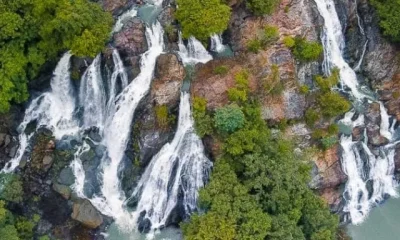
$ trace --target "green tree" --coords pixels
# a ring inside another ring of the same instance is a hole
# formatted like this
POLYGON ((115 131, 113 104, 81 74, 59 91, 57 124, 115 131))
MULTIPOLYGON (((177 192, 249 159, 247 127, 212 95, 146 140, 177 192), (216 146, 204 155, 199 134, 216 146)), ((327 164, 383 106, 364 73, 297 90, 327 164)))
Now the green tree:
POLYGON ((0 235, 2 239, 13 240, 20 240, 19 236, 18 238, 18 233, 16 229, 13 225, 7 225, 3 227, 0 227, 0 235))
POLYGON ((267 14, 271 14, 279 4, 280 2, 280 0, 247 0, 246 3, 246 7, 256 15, 260 15, 259 16, 267 14))
POLYGON ((16 0, 10 1, 0 0, 0 98, 0 113, 8 110, 11 102, 20 103, 28 99, 27 82, 35 78, 45 62, 54 60, 61 51, 71 50, 76 56, 94 56, 103 49, 105 43, 108 39, 113 20, 110 14, 103 12, 100 5, 86 0, 30 0, 16 0))
POLYGON ((392 40, 398 42, 400 41, 400 14, 398 14, 400 10, 400 1, 396 0, 370 0, 371 5, 375 7, 377 11, 379 18, 379 23, 384 35, 388 37, 392 40))
POLYGON ((180 22, 182 30, 182 36, 186 39, 192 36, 196 37, 199 41, 205 42, 209 38, 211 34, 223 32, 227 28, 230 16, 230 8, 226 4, 219 0, 178 0, 177 3, 178 7, 175 15, 176 19, 180 22))
POLYGON ((244 114, 238 105, 234 104, 233 104, 217 109, 214 116, 215 127, 222 132, 227 133, 231 133, 243 127, 244 126, 245 118, 244 114))
POLYGON ((0 199, 12 202, 14 202, 18 203, 22 201, 22 197, 23 193, 22 183, 18 175, 7 173, 0 173, 0 199))

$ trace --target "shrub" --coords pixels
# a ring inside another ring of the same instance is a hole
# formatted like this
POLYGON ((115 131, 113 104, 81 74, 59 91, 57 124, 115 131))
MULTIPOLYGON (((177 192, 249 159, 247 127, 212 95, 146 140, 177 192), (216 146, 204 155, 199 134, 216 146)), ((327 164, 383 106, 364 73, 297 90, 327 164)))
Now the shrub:
POLYGON ((160 106, 155 106, 155 112, 156 116, 157 126, 162 129, 167 129, 169 126, 174 120, 174 118, 170 116, 169 117, 168 108, 166 105, 158 105, 160 106))
POLYGON ((177 0, 177 5, 179 6, 176 11, 175 18, 179 21, 182 28, 182 37, 186 39, 193 36, 203 42, 207 41, 211 34, 224 32, 223 31, 227 28, 230 17, 230 7, 226 5, 223 1, 217 0, 177 0))
POLYGON ((230 104, 230 105, 220 108, 216 110, 214 118, 215 126, 218 130, 224 133, 231 133, 243 127, 245 122, 245 118, 244 114, 239 106, 235 104, 230 104))
POLYGON ((379 18, 379 23, 384 35, 387 36, 390 40, 398 42, 400 41, 400 24, 399 26, 400 19, 400 15, 398 14, 400 10, 400 4, 398 1, 388 0, 370 0, 370 4, 376 8, 379 18))
POLYGON ((307 41, 303 38, 299 37, 295 37, 295 44, 293 48, 292 49, 293 53, 298 60, 305 62, 315 61, 319 59, 323 51, 323 48, 321 44, 317 42, 311 42, 307 41))
POLYGON ((20 217, 17 221, 15 225, 16 229, 17 229, 18 235, 20 239, 32 239, 33 235, 33 229, 35 225, 34 223, 26 219, 27 218, 20 217))
POLYGON ((342 114, 343 114, 349 110, 351 106, 348 100, 343 97, 339 94, 335 92, 328 92, 319 96, 317 100, 319 106, 321 110, 322 115, 329 118, 338 116, 342 114))
POLYGON ((300 93, 304 95, 307 95, 308 94, 310 90, 308 86, 306 85, 302 85, 300 88, 300 93))
POLYGON ((193 100, 193 117, 195 121, 195 125, 196 133, 200 136, 198 137, 203 137, 208 134, 211 134, 213 130, 212 125, 213 127, 212 117, 207 114, 206 109, 207 103, 206 99, 199 97, 194 97, 193 100))
POLYGON ((332 70, 332 74, 328 77, 325 78, 321 76, 316 76, 314 77, 314 81, 315 81, 322 92, 329 92, 333 86, 337 85, 339 81, 339 69, 335 68, 332 70))
POLYGON ((320 117, 320 114, 315 110, 310 108, 310 109, 307 110, 305 114, 305 119, 306 123, 309 127, 313 127, 316 122, 319 121, 320 117))
POLYGON ((223 65, 221 65, 214 68, 214 73, 220 75, 225 75, 227 74, 229 70, 227 66, 223 65))
POLYGON ((291 48, 295 46, 295 41, 293 37, 287 36, 285 38, 284 36, 283 42, 286 47, 291 48))
POLYGON ((327 137, 323 137, 321 140, 321 144, 323 149, 326 150, 332 147, 337 144, 338 141, 337 136, 331 136, 327 137))
POLYGON ((269 26, 269 25, 265 27, 263 33, 261 37, 261 41, 263 46, 266 47, 271 44, 275 42, 279 39, 279 31, 277 27, 275 26, 269 26))
POLYGON ((250 40, 247 44, 247 50, 250 52, 254 53, 258 53, 261 48, 262 48, 262 44, 260 40, 258 39, 254 39, 250 40))
POLYGON ((280 2, 280 0, 247 0, 246 2, 246 6, 254 15, 258 15, 259 16, 267 14, 271 14, 279 4, 280 2))
POLYGON ((22 201, 23 192, 22 183, 18 175, 13 174, 9 173, 0 173, 0 199, 12 202, 14 202, 18 203, 22 201))
POLYGON ((336 124, 331 124, 328 128, 327 130, 329 135, 337 135, 339 132, 339 126, 336 124))

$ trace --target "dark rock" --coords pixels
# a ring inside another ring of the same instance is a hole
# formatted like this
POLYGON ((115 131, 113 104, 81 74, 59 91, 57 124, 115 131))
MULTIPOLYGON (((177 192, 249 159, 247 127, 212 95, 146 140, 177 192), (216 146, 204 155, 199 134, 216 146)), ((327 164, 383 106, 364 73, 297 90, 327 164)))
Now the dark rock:
POLYGON ((180 62, 175 54, 162 54, 157 58, 155 74, 156 79, 154 81, 151 88, 151 96, 154 101, 157 105, 168 105, 170 108, 178 105, 180 94, 180 89, 182 85, 183 81, 185 77, 185 70, 181 62, 180 62))
POLYGON ((151 221, 147 218, 146 217, 146 212, 144 211, 142 212, 141 212, 139 217, 138 220, 138 228, 139 232, 144 233, 148 233, 150 231, 151 227, 151 221))
POLYGON ((49 221, 42 219, 41 218, 38 224, 36 229, 36 233, 40 236, 45 235, 49 233, 52 227, 52 225, 49 221))
POLYGON ((81 200, 74 203, 73 207, 73 211, 71 215, 71 218, 82 223, 85 226, 93 229, 99 227, 103 222, 103 218, 102 216, 93 205, 89 201, 85 199, 86 200, 81 200))
POLYGON ((46 155, 43 159, 42 161, 43 167, 44 172, 47 172, 51 167, 53 163, 54 159, 52 156, 48 155, 46 155))
POLYGON ((352 140, 355 141, 360 141, 365 137, 363 136, 365 128, 360 126, 356 126, 358 127, 353 128, 352 135, 352 140))
POLYGON ((66 167, 60 172, 57 182, 58 180, 58 183, 63 185, 70 186, 75 183, 75 178, 72 169, 70 167, 66 167))
POLYGON ((64 198, 68 200, 70 198, 71 194, 71 189, 67 186, 55 183, 53 185, 53 190, 59 193, 64 198))
POLYGON ((42 219, 47 221, 54 225, 64 224, 66 222, 69 217, 71 213, 71 209, 68 204, 68 203, 69 202, 56 192, 51 191, 41 197, 41 199, 39 203, 39 206, 43 213, 42 215, 42 219))

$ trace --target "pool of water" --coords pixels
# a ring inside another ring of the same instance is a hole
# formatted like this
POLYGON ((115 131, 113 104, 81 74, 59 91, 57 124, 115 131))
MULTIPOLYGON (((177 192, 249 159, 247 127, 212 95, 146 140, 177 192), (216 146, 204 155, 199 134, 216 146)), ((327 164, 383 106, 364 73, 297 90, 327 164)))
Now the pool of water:
POLYGON ((388 200, 383 204, 373 209, 368 217, 362 224, 358 226, 350 225, 348 228, 348 232, 353 240, 400 240, 400 198, 393 198, 388 200))
POLYGON ((135 232, 127 233, 121 232, 116 225, 112 224, 109 228, 107 233, 105 235, 107 240, 150 240, 148 239, 157 240, 181 240, 182 238, 181 232, 180 229, 171 227, 166 228, 161 231, 157 232, 153 235, 148 234, 150 235, 140 234, 135 232))

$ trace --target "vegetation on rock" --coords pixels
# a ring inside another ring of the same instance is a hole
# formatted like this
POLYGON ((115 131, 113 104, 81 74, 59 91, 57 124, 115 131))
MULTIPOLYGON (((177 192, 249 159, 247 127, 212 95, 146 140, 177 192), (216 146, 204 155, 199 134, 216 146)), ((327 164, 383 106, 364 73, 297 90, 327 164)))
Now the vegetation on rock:
POLYGON ((323 51, 323 49, 322 45, 318 42, 311 41, 307 41, 305 38, 299 37, 298 36, 294 38, 289 37, 285 37, 284 42, 285 46, 286 46, 291 49, 294 55, 299 61, 306 62, 315 61, 319 59, 323 51))
POLYGON ((271 14, 276 8, 279 5, 280 1, 280 0, 247 0, 246 3, 246 7, 254 14, 259 16, 267 14, 271 14))
POLYGON ((400 42, 400 27, 399 23, 400 19, 400 15, 398 14, 400 10, 400 2, 391 0, 370 0, 370 4, 376 8, 379 18, 380 22, 379 23, 383 31, 383 34, 393 41, 400 42))
POLYGON ((0 87, 0 113, 8 110, 11 102, 20 103, 28 99, 27 82, 37 76, 42 66, 45 62, 56 58, 60 51, 70 50, 77 56, 94 56, 103 49, 105 43, 108 39, 113 21, 111 15, 104 12, 98 4, 85 0, 77 0, 73 1, 65 0, 56 1, 52 0, 36 0, 32 1, 20 0, 13 1, 0 1, 0 87))
POLYGON ((223 2, 219 0, 177 0, 178 7, 175 14, 176 19, 178 20, 181 26, 182 30, 182 37, 186 39, 192 36, 203 42, 204 42, 209 38, 211 34, 224 32, 223 31, 227 28, 230 16, 230 7, 223 2))

